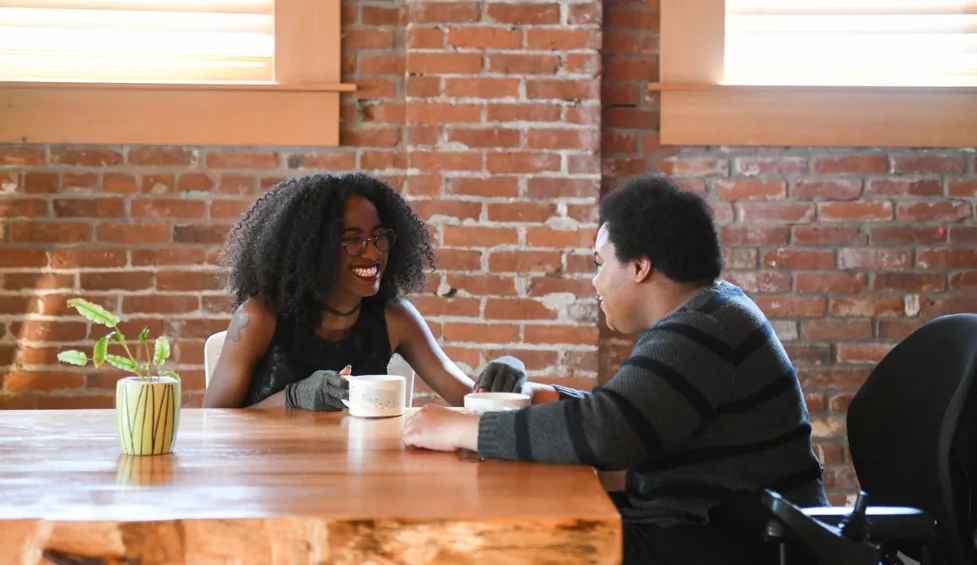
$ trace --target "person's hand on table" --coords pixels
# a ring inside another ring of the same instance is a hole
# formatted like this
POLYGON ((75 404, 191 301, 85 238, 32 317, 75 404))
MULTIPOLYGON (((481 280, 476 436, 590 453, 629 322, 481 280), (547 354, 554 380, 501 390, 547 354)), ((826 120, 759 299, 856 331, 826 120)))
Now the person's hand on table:
POLYGON ((313 411, 341 411, 346 407, 341 401, 349 398, 349 384, 347 378, 351 373, 351 367, 348 366, 338 373, 330 370, 319 370, 302 380, 285 387, 285 404, 287 408, 295 408, 313 411))
POLYGON ((478 437, 479 415, 452 410, 441 406, 427 405, 406 420, 403 435, 403 441, 408 446, 438 451, 455 451, 459 449, 467 449, 471 451, 477 451, 478 445, 478 437))
POLYGON ((523 362, 513 356, 502 356, 488 363, 479 376, 474 388, 474 392, 521 392, 527 381, 527 373, 523 362))

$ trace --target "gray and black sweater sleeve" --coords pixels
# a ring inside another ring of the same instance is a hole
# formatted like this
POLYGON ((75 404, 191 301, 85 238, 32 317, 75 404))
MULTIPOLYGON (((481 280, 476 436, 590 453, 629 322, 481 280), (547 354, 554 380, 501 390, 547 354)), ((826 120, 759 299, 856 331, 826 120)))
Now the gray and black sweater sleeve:
POLYGON ((607 470, 625 469, 656 456, 695 432, 728 397, 734 385, 735 368, 727 358, 717 353, 729 349, 728 341, 720 325, 710 316, 699 312, 682 310, 664 319, 642 335, 630 356, 607 385, 576 398, 560 390, 561 402, 531 406, 517 411, 483 413, 479 425, 478 448, 482 455, 496 458, 564 464, 584 464, 607 470))

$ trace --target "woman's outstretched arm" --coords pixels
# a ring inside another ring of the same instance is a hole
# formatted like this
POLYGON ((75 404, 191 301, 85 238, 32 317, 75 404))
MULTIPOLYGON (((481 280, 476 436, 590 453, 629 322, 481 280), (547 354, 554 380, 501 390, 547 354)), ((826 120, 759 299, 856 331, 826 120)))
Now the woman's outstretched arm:
MULTIPOLYGON (((255 299, 249 299, 236 310, 229 325, 223 347, 204 397, 203 406, 207 408, 240 408, 250 386, 255 365, 270 345, 276 326, 275 314, 265 304, 255 299)), ((257 404, 256 407, 271 408, 284 406, 284 395, 280 392, 257 404)))

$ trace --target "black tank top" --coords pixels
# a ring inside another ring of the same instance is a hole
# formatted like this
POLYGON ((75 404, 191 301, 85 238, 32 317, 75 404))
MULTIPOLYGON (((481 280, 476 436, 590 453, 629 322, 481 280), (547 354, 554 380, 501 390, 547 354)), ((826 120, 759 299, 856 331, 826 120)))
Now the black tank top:
POLYGON ((243 403, 246 408, 282 390, 289 384, 300 381, 318 370, 340 371, 347 365, 351 365, 353 374, 385 374, 392 354, 386 325, 384 304, 376 300, 363 300, 360 314, 349 335, 345 340, 338 342, 326 341, 313 330, 297 328, 279 322, 267 351, 258 361, 252 376, 251 385, 243 403))

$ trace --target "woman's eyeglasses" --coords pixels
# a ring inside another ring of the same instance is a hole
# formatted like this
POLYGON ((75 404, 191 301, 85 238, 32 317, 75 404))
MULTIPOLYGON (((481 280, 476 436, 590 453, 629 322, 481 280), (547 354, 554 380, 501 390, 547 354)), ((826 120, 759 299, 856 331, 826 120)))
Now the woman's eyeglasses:
POLYGON ((379 252, 387 252, 392 248, 396 241, 396 235, 392 229, 386 229, 372 237, 366 238, 361 235, 344 239, 341 244, 348 255, 355 257, 361 256, 367 249, 368 245, 372 242, 379 252))

